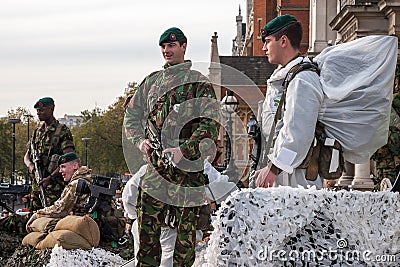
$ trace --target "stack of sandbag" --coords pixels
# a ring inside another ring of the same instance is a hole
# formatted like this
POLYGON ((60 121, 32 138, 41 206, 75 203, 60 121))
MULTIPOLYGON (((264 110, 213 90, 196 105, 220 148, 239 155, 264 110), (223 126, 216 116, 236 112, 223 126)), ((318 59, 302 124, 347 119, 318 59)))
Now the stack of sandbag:
POLYGON ((59 219, 50 218, 44 217, 40 217, 33 221, 29 228, 31 232, 27 235, 26 235, 22 241, 23 246, 24 245, 30 245, 36 247, 36 245, 46 237, 48 233, 54 229, 59 219))
MULTIPOLYGON (((82 216, 78 216, 70 215, 60 220, 59 220, 55 226, 53 231, 49 231, 47 235, 45 235, 44 239, 42 235, 37 234, 41 239, 36 243, 35 247, 38 249, 53 248, 56 244, 66 249, 89 249, 93 247, 97 247, 99 243, 100 239, 100 232, 96 222, 88 215, 82 216)), ((35 237, 35 232, 32 232, 23 239, 27 239, 26 242, 34 237, 35 237), (31 234, 34 234, 30 237, 28 238, 31 234)), ((32 245, 35 243, 33 242, 27 243, 32 245)), ((36 241, 40 238, 38 238, 34 241, 36 241)))

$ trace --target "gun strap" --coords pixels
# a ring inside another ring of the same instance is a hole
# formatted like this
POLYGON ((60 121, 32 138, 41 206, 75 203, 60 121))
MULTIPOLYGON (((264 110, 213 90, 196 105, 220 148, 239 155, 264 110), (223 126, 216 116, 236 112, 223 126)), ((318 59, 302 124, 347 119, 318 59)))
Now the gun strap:
POLYGON ((319 75, 320 71, 318 67, 315 63, 307 62, 302 61, 291 68, 286 75, 284 80, 282 84, 283 88, 282 96, 281 97, 274 118, 273 124, 272 124, 266 145, 266 149, 264 150, 266 153, 263 159, 261 168, 267 166, 268 160, 267 156, 272 145, 273 137, 277 122, 281 119, 282 115, 282 107, 284 110, 286 101, 285 101, 287 89, 290 83, 298 73, 305 70, 314 71, 319 75))

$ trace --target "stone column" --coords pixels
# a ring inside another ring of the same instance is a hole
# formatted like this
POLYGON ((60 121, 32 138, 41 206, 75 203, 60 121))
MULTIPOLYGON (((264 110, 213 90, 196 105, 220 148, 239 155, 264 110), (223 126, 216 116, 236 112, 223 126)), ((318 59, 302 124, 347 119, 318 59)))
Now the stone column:
POLYGON ((335 187, 343 188, 344 189, 348 189, 348 185, 349 187, 352 183, 354 178, 355 172, 355 165, 347 161, 345 161, 345 168, 346 170, 339 179, 335 187))
POLYGON ((354 179, 351 186, 349 186, 349 188, 357 190, 366 191, 371 191, 374 187, 375 186, 373 181, 370 176, 370 162, 368 161, 367 163, 361 164, 356 164, 355 167, 355 174, 354 179))

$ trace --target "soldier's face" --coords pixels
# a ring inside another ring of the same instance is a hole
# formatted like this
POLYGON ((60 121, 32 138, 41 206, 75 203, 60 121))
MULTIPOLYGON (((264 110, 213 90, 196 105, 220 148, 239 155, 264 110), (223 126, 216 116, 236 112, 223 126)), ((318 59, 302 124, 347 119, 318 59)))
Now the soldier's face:
POLYGON ((79 164, 77 162, 73 161, 65 163, 59 165, 60 169, 59 171, 62 175, 65 182, 69 182, 71 179, 75 171, 79 168, 79 164))
POLYGON ((272 64, 281 64, 280 59, 281 50, 280 47, 280 39, 282 38, 276 39, 274 36, 270 35, 271 36, 267 36, 265 39, 264 45, 262 49, 265 53, 268 58, 268 61, 272 64))
POLYGON ((178 41, 174 41, 176 42, 167 43, 167 42, 161 44, 161 51, 164 58, 169 65, 174 65, 179 64, 184 62, 184 56, 186 49, 186 43, 183 43, 181 47, 178 41))
POLYGON ((53 113, 54 107, 55 106, 49 106, 47 107, 41 107, 36 109, 38 117, 40 121, 45 121, 50 118, 51 118, 53 113))

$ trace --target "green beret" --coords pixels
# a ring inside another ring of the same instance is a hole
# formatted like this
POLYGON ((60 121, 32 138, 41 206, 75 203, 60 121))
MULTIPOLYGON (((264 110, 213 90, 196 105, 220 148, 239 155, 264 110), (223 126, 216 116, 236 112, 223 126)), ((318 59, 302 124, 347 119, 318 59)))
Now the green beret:
POLYGON ((45 97, 40 99, 35 103, 34 108, 38 108, 51 106, 54 105, 54 100, 50 97, 45 97))
POLYGON ((63 164, 77 159, 79 158, 75 152, 68 152, 68 153, 61 155, 58 160, 57 165, 63 164))
POLYGON ((160 47, 164 42, 169 42, 167 43, 178 41, 182 41, 186 42, 186 37, 182 31, 179 28, 173 27, 169 29, 168 29, 160 36, 159 43, 160 47))
POLYGON ((284 27, 295 22, 297 22, 297 19, 291 15, 285 14, 286 15, 279 16, 275 18, 270 21, 265 25, 262 33, 263 37, 263 39, 268 36, 272 34, 277 32, 284 27))

